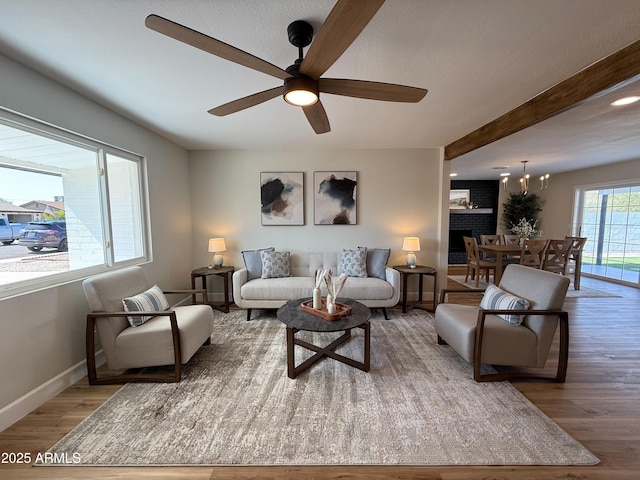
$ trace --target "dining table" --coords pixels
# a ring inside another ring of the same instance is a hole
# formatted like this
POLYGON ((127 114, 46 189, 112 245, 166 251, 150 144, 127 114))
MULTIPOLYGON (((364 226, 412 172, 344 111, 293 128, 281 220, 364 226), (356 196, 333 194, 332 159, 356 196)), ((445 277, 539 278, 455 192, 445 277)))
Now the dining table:
MULTIPOLYGON (((503 271, 506 265, 504 259, 509 256, 514 257, 519 257, 521 253, 521 246, 513 244, 504 245, 496 244, 491 244, 489 245, 478 245, 478 249, 483 252, 487 253, 496 258, 496 267, 494 277, 494 284, 499 285, 503 271)), ((571 252, 572 257, 575 261, 574 290, 580 290, 581 269, 582 259, 582 249, 572 249, 571 252)))
POLYGON ((504 261, 505 257, 511 256, 515 256, 519 257, 521 253, 521 246, 513 244, 501 245, 503 244, 490 244, 488 245, 478 245, 479 250, 496 258, 496 266, 494 276, 494 282, 497 286, 500 281, 504 267, 505 262, 504 261))

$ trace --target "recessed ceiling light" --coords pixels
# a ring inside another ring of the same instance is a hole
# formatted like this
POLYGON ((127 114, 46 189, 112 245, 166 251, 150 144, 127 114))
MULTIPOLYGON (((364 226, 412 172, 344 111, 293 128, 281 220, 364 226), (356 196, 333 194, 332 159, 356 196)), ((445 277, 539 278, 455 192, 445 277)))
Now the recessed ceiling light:
POLYGON ((454 177, 458 175, 458 173, 450 173, 450 177, 454 177))
POLYGON ((619 99, 611 103, 612 106, 621 106, 631 104, 636 102, 640 100, 640 96, 629 96, 631 97, 627 97, 619 99))
POLYGON ((502 172, 504 173, 500 173, 501 178, 502 177, 505 177, 510 176, 510 173, 508 172, 502 172))

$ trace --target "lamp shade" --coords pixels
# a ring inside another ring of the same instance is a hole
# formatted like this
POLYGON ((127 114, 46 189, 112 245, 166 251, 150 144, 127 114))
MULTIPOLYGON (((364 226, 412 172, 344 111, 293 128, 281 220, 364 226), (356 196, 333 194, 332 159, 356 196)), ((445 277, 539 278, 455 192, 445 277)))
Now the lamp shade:
POLYGON ((402 245, 402 250, 407 251, 420 251, 420 242, 418 237, 404 237, 403 246, 402 245))
POLYGON ((226 251, 226 247, 225 242, 223 238, 211 238, 210 240, 209 238, 208 251, 211 252, 219 252, 226 251))

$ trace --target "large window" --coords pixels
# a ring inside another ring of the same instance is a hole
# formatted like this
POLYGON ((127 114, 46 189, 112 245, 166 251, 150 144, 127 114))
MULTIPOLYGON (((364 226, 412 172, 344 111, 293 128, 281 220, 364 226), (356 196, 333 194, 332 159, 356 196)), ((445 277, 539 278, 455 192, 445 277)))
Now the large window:
POLYGON ((588 274, 638 286, 640 285, 640 183, 635 182, 623 184, 582 187, 578 192, 578 216, 579 234, 588 238, 583 254, 582 272, 588 274))
POLYGON ((0 218, 11 224, 13 235, 5 229, 0 247, 0 298, 78 278, 104 268, 142 262, 149 258, 144 161, 141 157, 108 145, 14 115, 0 110, 0 218))

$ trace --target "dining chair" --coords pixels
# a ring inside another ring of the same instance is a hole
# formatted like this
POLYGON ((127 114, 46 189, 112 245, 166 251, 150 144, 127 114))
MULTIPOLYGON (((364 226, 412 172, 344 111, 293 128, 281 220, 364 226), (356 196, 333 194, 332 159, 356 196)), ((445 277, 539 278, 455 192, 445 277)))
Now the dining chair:
POLYGON ((542 269, 548 242, 542 239, 538 240, 530 239, 524 242, 522 246, 519 263, 522 265, 538 269, 542 269))
POLYGON ((488 284, 490 276, 490 271, 493 270, 495 279, 496 262, 480 258, 477 241, 474 237, 463 237, 467 256, 467 269, 465 279, 465 283, 468 279, 471 272, 471 279, 475 279, 475 287, 479 287, 479 278, 483 271, 485 272, 486 280, 488 284))
POLYGON ((502 236, 503 244, 506 245, 518 245, 519 243, 520 238, 518 235, 512 234, 503 234, 502 236))
MULTIPOLYGON (((481 245, 502 245, 502 235, 496 234, 497 235, 481 234, 480 237, 481 245)), ((492 253, 486 252, 482 252, 483 259, 487 260, 496 261, 496 255, 492 253)))
POLYGON ((572 243, 569 254, 569 260, 577 262, 582 251, 587 241, 587 237, 570 236, 566 235, 564 239, 571 239, 572 243))
POLYGON ((582 258, 582 252, 588 238, 587 237, 571 236, 567 235, 564 239, 571 239, 573 243, 569 252, 568 261, 572 261, 575 263, 574 274, 574 289, 579 291, 580 287, 581 270, 582 258))
POLYGON ((566 275, 568 261, 573 243, 573 239, 549 239, 547 245, 544 258, 543 269, 549 271, 566 275))

